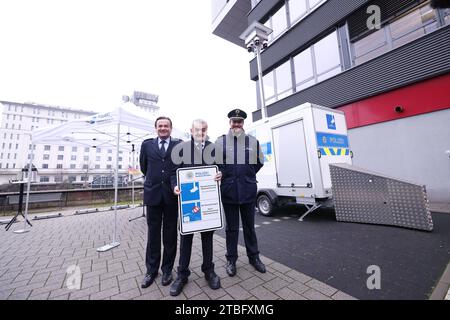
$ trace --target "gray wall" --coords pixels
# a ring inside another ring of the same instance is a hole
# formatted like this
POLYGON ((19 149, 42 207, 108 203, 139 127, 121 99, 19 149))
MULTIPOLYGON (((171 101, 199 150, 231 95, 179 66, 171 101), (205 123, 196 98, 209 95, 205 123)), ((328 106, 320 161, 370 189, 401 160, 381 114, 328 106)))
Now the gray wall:
POLYGON ((450 159, 444 152, 450 149, 450 109, 383 123, 377 124, 349 130, 349 139, 351 148, 354 154, 353 164, 357 166, 397 178, 409 180, 426 186, 429 202, 443 202, 450 203, 450 159))

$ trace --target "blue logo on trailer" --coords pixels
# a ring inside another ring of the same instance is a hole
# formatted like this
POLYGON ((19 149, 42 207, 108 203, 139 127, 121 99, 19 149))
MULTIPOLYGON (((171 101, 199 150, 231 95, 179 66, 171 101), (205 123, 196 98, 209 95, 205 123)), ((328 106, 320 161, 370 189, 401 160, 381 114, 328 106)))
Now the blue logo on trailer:
POLYGON ((335 117, 336 116, 329 114, 326 115, 327 121, 328 129, 335 130, 336 130, 336 126, 335 117))
POLYGON ((261 147, 261 149, 264 155, 264 162, 267 162, 271 160, 272 156, 272 144, 271 142, 267 142, 260 145, 261 147))

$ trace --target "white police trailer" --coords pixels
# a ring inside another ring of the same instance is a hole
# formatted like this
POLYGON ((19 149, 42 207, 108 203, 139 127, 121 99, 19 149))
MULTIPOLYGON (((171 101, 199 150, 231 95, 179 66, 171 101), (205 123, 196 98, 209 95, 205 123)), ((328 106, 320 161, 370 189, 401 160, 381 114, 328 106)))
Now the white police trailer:
POLYGON ((346 120, 343 112, 309 103, 305 103, 275 116, 257 121, 247 127, 247 132, 258 139, 264 154, 265 162, 264 166, 257 175, 258 185, 257 207, 261 215, 270 216, 274 207, 293 202, 305 205, 309 210, 298 220, 302 221, 305 216, 318 208, 332 205, 331 197, 332 195, 330 171, 329 165, 337 163, 352 164, 352 155, 348 141, 346 120))

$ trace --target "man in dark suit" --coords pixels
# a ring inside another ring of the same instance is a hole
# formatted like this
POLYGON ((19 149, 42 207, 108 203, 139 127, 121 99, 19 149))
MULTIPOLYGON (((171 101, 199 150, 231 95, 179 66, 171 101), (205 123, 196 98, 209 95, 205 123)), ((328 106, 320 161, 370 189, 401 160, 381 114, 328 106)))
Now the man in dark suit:
POLYGON ((222 174, 221 193, 221 197, 225 213, 226 221, 226 243, 227 249, 226 256, 227 260, 226 271, 228 275, 232 277, 236 274, 236 263, 238 256, 237 250, 239 231, 239 214, 240 214, 242 222, 247 255, 250 263, 257 271, 262 273, 266 272, 265 266, 260 259, 254 224, 255 209, 257 190, 256 174, 263 166, 263 155, 258 140, 252 136, 246 134, 243 128, 244 122, 247 116, 245 112, 239 109, 231 110, 228 115, 230 127, 228 134, 219 137, 216 143, 216 161, 222 174))
MULTIPOLYGON (((181 163, 179 167, 199 167, 215 164, 214 144, 207 140, 207 131, 208 127, 207 122, 201 119, 193 120, 191 131, 192 136, 191 140, 179 144, 174 151, 175 155, 179 157, 181 163)), ((180 253, 177 277, 170 289, 171 296, 178 296, 187 282, 190 274, 189 266, 192 248, 193 234, 181 235, 180 242, 180 253)), ((211 289, 215 290, 220 288, 220 279, 214 271, 213 254, 213 237, 214 231, 201 232, 203 262, 201 268, 211 289)), ((177 185, 176 174, 176 169, 172 175, 172 186, 175 194, 180 195, 180 191, 177 185)), ((215 178, 216 182, 221 179, 220 171, 215 178)))
POLYGON ((157 276, 161 260, 161 227, 162 225, 163 253, 161 268, 162 272, 162 285, 167 287, 172 281, 172 271, 176 255, 177 241, 177 231, 178 205, 177 198, 173 193, 171 186, 170 177, 174 167, 171 157, 171 152, 174 146, 182 141, 171 137, 172 127, 172 123, 170 119, 166 117, 160 117, 154 122, 158 137, 157 138, 145 140, 142 144, 140 154, 140 166, 141 170, 145 176, 144 191, 144 203, 147 207, 147 214, 148 236, 146 255, 146 265, 147 271, 141 285, 142 288, 147 288, 152 284, 157 276))

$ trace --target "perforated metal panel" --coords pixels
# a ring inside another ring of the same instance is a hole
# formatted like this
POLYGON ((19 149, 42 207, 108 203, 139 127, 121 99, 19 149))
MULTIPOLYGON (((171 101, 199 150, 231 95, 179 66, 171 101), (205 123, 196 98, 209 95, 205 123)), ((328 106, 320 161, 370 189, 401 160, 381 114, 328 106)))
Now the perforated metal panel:
POLYGON ((332 189, 337 221, 390 225, 429 231, 433 230, 433 224, 426 193, 425 187, 409 182, 385 176, 346 164, 334 164, 330 166, 330 171, 332 183, 332 189))

